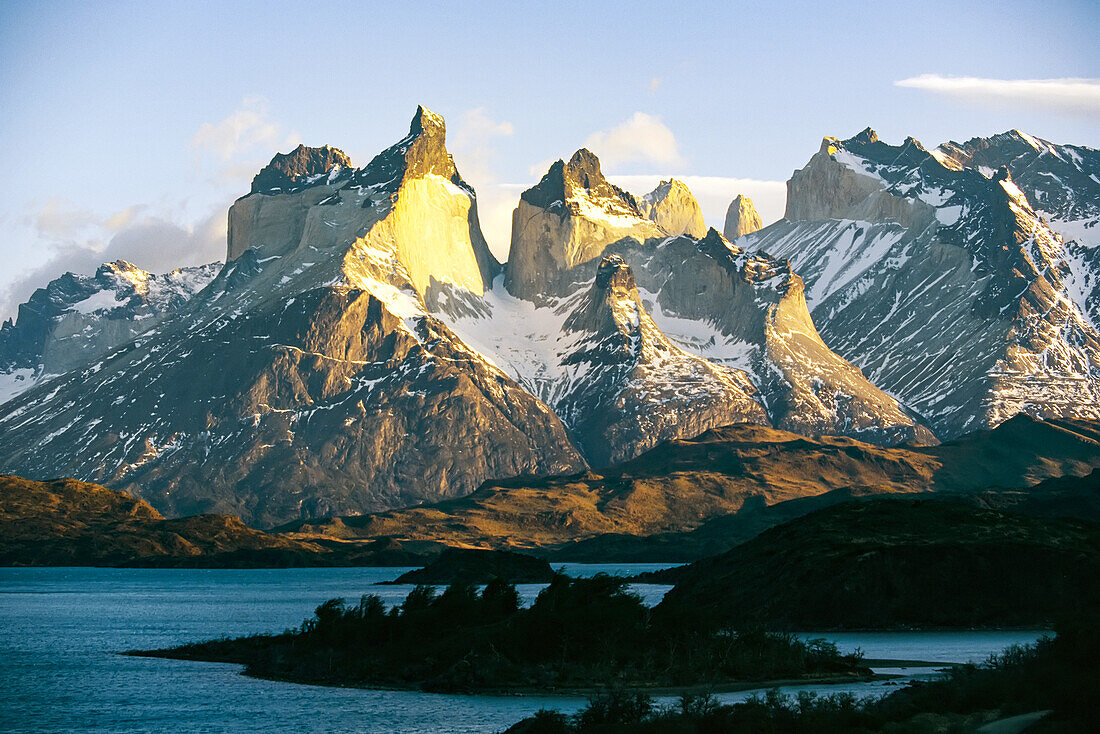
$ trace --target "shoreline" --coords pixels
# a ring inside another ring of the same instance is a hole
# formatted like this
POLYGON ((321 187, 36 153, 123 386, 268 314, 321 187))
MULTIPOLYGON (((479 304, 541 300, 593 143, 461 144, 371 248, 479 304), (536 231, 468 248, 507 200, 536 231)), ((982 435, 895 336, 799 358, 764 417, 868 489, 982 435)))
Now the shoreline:
MULTIPOLYGON (((249 672, 247 663, 234 660, 220 660, 168 654, 168 650, 132 650, 115 653, 124 656, 223 664, 241 665, 240 675, 255 679, 298 685, 363 690, 402 691, 447 695, 502 697, 585 697, 606 689, 610 686, 586 686, 551 688, 520 687, 512 688, 491 688, 475 691, 433 691, 414 685, 375 684, 299 679, 292 676, 263 675, 249 672)), ((672 696, 690 694, 724 693, 802 685, 837 685, 903 679, 905 675, 868 672, 863 674, 816 676, 797 678, 728 681, 719 683, 702 683, 678 686, 622 685, 625 690, 657 696, 672 696)), ((877 659, 869 662, 879 667, 949 668, 958 664, 909 660, 877 659)))

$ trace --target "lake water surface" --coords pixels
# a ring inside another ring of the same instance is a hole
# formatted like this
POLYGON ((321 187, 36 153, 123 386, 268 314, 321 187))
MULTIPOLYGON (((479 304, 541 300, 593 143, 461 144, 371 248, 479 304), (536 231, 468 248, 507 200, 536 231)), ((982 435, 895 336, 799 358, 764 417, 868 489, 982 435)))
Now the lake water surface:
MULTIPOLYGON (((115 654, 121 650, 158 648, 225 635, 280 631, 300 624, 319 603, 338 596, 354 601, 365 593, 375 593, 391 604, 403 600, 410 586, 373 586, 409 570, 401 568, 357 568, 241 570, 48 568, 42 569, 0 568, 0 732, 241 732, 266 731, 387 733, 394 732, 498 732, 542 707, 572 712, 584 705, 583 698, 547 696, 495 697, 329 688, 256 680, 240 675, 238 665, 127 657, 115 654)), ((1042 633, 1028 632, 811 633, 807 636, 832 638, 844 651, 860 647, 867 657, 952 662, 978 661, 1010 644, 1033 641, 1042 633)), ((564 564, 565 571, 578 576, 601 572, 630 574, 667 567, 659 564, 564 564)), ((797 687, 828 692, 851 691, 862 695, 892 691, 892 685, 873 683, 826 687, 797 687)), ((641 585, 634 587, 650 604, 658 602, 669 586, 641 585)), ((519 586, 524 599, 533 600, 541 585, 519 586)), ((727 701, 748 697, 751 691, 718 696, 727 701)), ((929 670, 905 670, 904 674, 927 675, 929 670)))

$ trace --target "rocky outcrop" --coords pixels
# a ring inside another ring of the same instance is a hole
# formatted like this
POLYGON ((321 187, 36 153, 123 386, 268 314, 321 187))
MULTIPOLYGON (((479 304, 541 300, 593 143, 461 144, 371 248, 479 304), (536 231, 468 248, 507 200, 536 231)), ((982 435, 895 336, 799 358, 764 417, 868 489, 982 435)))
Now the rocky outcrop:
POLYGON ((641 242, 665 237, 664 230, 644 215, 635 197, 607 181, 601 171, 598 158, 586 149, 576 151, 568 163, 558 160, 537 185, 524 192, 513 215, 512 232, 505 286, 512 295, 529 300, 541 300, 572 290, 573 282, 561 283, 571 268, 598 259, 607 245, 628 237, 641 242))
POLYGON ((1037 416, 1095 417, 1100 414, 1100 338, 1087 313, 1078 264, 1064 242, 1036 212, 1010 176, 983 173, 929 151, 911 137, 898 147, 882 143, 870 130, 844 142, 827 137, 821 149, 788 183, 787 218, 743 240, 748 248, 790 258, 806 284, 806 300, 827 344, 860 367, 871 379, 919 413, 940 437, 951 437, 981 427, 991 427, 1022 410, 1037 416))
POLYGON ((724 236, 731 242, 744 235, 758 231, 763 227, 763 223, 750 198, 739 193, 731 203, 726 214, 723 231, 724 236))
POLYGON ((275 194, 280 193, 291 193, 328 176, 334 170, 352 167, 351 161, 344 152, 326 145, 318 149, 301 145, 288 154, 276 154, 272 161, 254 177, 251 188, 251 193, 275 194))
POLYGON ((992 179, 1001 167, 1010 173, 1013 182, 1025 195, 1037 214, 1047 221, 1051 229, 1062 237, 1064 244, 1063 276, 1071 290, 1079 294, 1079 300, 1093 325, 1100 325, 1100 151, 1083 146, 1061 145, 1029 135, 1017 129, 987 138, 974 138, 963 143, 947 142, 932 152, 945 166, 959 169, 972 168, 992 179))
MULTIPOLYGON (((961 143, 952 141, 939 145, 933 154, 946 166, 960 169, 973 168, 990 179, 998 168, 1004 167, 1010 172, 1016 185, 1023 190, 1035 209, 1057 226, 1095 220, 1100 213, 1100 151, 1085 146, 1061 145, 1033 136, 1019 130, 1010 131, 986 138, 973 138, 961 143)), ((1100 236, 1100 231, 1091 233, 1100 236)))
POLYGON ((831 351, 818 334, 806 306, 801 278, 794 274, 788 261, 741 250, 713 229, 699 242, 685 237, 664 242, 652 253, 625 247, 622 254, 636 265, 640 285, 651 293, 661 316, 657 321, 664 331, 692 351, 718 363, 740 368, 749 374, 774 426, 805 434, 848 434, 873 442, 934 441, 933 435, 895 400, 866 379, 860 370, 831 351), (707 331, 693 325, 709 324, 707 331))
MULTIPOLYGON (((934 436, 893 399, 872 385, 857 368, 831 352, 819 336, 806 309, 801 283, 786 261, 745 253, 712 230, 700 240, 687 235, 642 240, 629 235, 608 243, 609 235, 581 241, 585 255, 559 263, 555 256, 572 248, 565 230, 546 230, 534 241, 519 233, 511 248, 528 262, 554 263, 523 278, 512 280, 511 293, 491 293, 478 309, 450 298, 446 311, 449 322, 461 335, 559 413, 593 463, 627 459, 661 439, 692 434, 733 421, 771 423, 801 432, 854 435, 875 442, 934 441, 934 436), (637 290, 625 284, 636 278, 637 290)), ((559 162, 537 186, 522 195, 521 205, 557 207, 567 186, 585 188, 625 208, 635 200, 597 176, 599 165, 584 150, 568 166, 559 162)))
POLYGON ((369 287, 378 282, 397 289, 409 288, 423 299, 434 283, 452 285, 480 296, 500 268, 481 233, 473 190, 463 181, 445 147, 445 125, 442 118, 420 106, 411 123, 409 135, 374 158, 366 168, 352 170, 333 167, 325 177, 315 173, 295 179, 295 193, 252 194, 235 202, 229 213, 228 260, 232 260, 251 248, 259 261, 279 259, 294 265, 293 269, 308 267, 313 277, 305 276, 313 284, 332 283, 369 287))
POLYGON ((673 178, 667 181, 663 181, 652 191, 639 200, 639 207, 642 214, 659 225, 665 233, 671 236, 686 234, 693 237, 701 237, 707 232, 701 208, 687 186, 680 180, 673 178))
POLYGON ((560 358, 572 380, 553 407, 571 429, 592 465, 603 466, 629 459, 663 441, 696 435, 711 426, 732 423, 769 423, 766 413, 754 399, 756 391, 746 374, 687 353, 662 333, 641 303, 632 270, 617 253, 601 259, 588 297, 566 319, 562 332, 575 337, 576 347, 560 358))
POLYGON ((178 269, 165 274, 151 274, 125 261, 119 260, 100 266, 93 277, 67 273, 34 292, 28 301, 20 305, 17 318, 0 326, 0 403, 14 397, 49 376, 60 374, 93 361, 158 324, 163 319, 180 308, 215 277, 221 267, 220 263, 178 269))

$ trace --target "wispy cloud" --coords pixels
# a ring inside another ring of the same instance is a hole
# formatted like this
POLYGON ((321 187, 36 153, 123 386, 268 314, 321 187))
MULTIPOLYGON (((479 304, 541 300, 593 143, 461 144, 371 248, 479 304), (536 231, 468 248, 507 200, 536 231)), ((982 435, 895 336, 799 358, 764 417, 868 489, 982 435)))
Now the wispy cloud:
POLYGON ((684 161, 674 134, 658 117, 636 111, 630 118, 610 130, 593 133, 585 142, 585 146, 597 155, 604 166, 612 168, 622 165, 641 162, 664 166, 683 166, 684 161))
POLYGON ((494 120, 483 106, 465 111, 457 120, 448 127, 448 147, 454 156, 464 178, 477 189, 479 185, 486 185, 496 180, 494 162, 497 154, 495 142, 499 138, 512 136, 515 128, 511 122, 494 120))
POLYGON ((91 273, 102 263, 123 259, 152 272, 166 272, 179 267, 215 261, 224 257, 226 233, 225 207, 221 206, 194 224, 177 221, 167 213, 152 213, 146 205, 135 205, 106 216, 100 216, 66 199, 52 198, 18 224, 28 229, 35 241, 51 254, 43 263, 18 274, 0 290, 0 317, 14 316, 16 309, 33 291, 66 272, 91 273))
POLYGON ((192 147, 200 151, 211 153, 226 161, 251 152, 258 147, 270 148, 283 142, 286 136, 280 125, 269 117, 267 101, 260 97, 246 97, 238 108, 223 119, 215 123, 205 122, 194 135, 191 142, 192 147))
POLYGON ((223 259, 225 251, 227 208, 235 197, 247 190, 247 183, 276 151, 293 148, 298 138, 270 115, 263 98, 249 97, 223 119, 201 125, 187 144, 193 167, 190 191, 204 191, 202 196, 189 193, 176 198, 139 202, 106 213, 90 209, 81 201, 58 197, 39 202, 32 212, 15 221, 6 229, 35 247, 40 254, 35 263, 0 279, 0 318, 14 315, 17 306, 34 291, 65 272, 91 273, 102 263, 123 258, 148 271, 159 272, 223 259))
POLYGON ((249 181, 259 168, 266 164, 276 152, 286 152, 302 141, 296 132, 286 130, 282 124, 271 117, 267 102, 263 97, 244 97, 239 107, 220 121, 204 123, 192 137, 191 146, 196 169, 213 170, 211 180, 219 183, 249 181))
POLYGON ((924 74, 894 82, 896 86, 919 89, 974 103, 1027 107, 1080 115, 1100 115, 1100 79, 1090 78, 1022 79, 995 79, 987 78, 946 76, 934 74, 924 74))

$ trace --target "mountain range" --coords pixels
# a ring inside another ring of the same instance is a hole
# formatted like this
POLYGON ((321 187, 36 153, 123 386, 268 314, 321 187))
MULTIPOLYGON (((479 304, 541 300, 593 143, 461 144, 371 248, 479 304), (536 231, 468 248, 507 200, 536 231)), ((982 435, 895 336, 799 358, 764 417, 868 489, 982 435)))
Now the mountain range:
POLYGON ((556 163, 517 203, 507 264, 497 263, 480 229, 476 195, 448 154, 444 119, 419 107, 407 135, 359 169, 335 147, 299 148, 276 156, 229 211, 226 263, 153 276, 125 262, 104 265, 94 277, 67 274, 36 293, 0 331, 0 471, 41 479, 66 475, 127 491, 169 515, 229 512, 260 528, 334 515, 356 515, 463 497, 485 484, 518 477, 582 475, 733 423, 741 430, 856 438, 861 445, 924 447, 998 425, 1019 412, 1050 420, 1100 418, 1100 229, 1100 152, 1053 144, 1016 132, 928 149, 912 139, 890 147, 869 130, 845 141, 830 138, 789 183, 785 218, 765 228, 746 196, 733 200, 722 233, 705 227, 699 206, 684 183, 672 178, 640 198, 608 182, 594 153, 583 149, 556 163))

